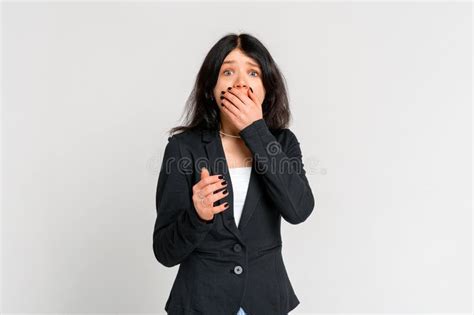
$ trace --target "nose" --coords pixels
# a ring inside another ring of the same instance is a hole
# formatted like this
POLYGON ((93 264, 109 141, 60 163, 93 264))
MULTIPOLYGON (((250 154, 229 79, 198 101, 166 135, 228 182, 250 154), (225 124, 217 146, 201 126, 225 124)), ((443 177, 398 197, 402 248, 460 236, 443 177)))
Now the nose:
POLYGON ((248 89, 248 85, 245 83, 241 83, 237 82, 233 85, 233 89, 234 88, 244 91, 248 89))
POLYGON ((239 72, 239 74, 233 85, 233 88, 237 88, 241 90, 245 90, 248 89, 248 84, 245 79, 245 75, 243 72, 239 72))

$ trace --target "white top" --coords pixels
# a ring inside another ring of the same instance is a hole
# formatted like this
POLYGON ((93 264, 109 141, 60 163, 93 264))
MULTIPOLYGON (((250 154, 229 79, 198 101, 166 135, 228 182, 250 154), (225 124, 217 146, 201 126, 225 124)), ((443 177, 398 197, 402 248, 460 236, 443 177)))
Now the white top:
POLYGON ((239 224, 249 184, 252 167, 237 167, 235 168, 229 168, 232 184, 233 193, 234 213, 234 217, 237 227, 239 224))

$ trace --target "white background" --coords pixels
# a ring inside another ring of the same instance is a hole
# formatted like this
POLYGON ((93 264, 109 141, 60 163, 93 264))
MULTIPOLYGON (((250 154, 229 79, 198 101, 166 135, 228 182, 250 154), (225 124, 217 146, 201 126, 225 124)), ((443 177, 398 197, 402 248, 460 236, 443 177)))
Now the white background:
POLYGON ((350 3, 154 3, 3 3, 2 8, 2 145, 2 313, 162 313, 177 270, 160 265, 153 256, 152 245, 157 177, 169 128, 177 125, 199 68, 207 52, 218 39, 230 32, 247 32, 259 38, 270 51, 287 80, 293 118, 291 128, 300 140, 306 170, 316 198, 316 209, 307 221, 299 225, 282 224, 284 261, 300 304, 291 314, 344 312, 349 313, 450 313, 471 311, 471 223, 471 173, 472 169, 471 98, 471 3, 350 3))

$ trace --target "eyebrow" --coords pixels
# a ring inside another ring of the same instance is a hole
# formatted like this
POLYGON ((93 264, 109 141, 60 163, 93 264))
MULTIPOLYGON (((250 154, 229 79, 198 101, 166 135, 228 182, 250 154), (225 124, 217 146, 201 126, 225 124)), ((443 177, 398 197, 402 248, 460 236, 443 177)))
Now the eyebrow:
MULTIPOLYGON (((260 67, 256 64, 248 61, 246 63, 255 67, 259 67, 258 68, 260 67)), ((237 61, 233 60, 227 60, 229 61, 224 61, 223 64, 230 63, 234 63, 237 61)))

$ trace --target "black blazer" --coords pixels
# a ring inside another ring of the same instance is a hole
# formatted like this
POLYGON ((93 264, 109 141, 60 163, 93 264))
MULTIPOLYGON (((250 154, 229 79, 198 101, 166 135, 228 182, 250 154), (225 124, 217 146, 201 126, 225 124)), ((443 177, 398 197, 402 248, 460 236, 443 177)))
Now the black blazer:
POLYGON ((153 235, 153 248, 156 259, 164 266, 171 267, 179 264, 179 268, 165 307, 168 314, 235 315, 241 306, 249 315, 261 315, 286 314, 300 303, 289 280, 281 253, 282 243, 280 230, 281 218, 292 224, 298 224, 306 220, 312 212, 315 204, 313 194, 305 174, 299 142, 293 132, 288 129, 269 129, 263 119, 258 119, 238 133, 254 155, 248 191, 238 228, 234 221, 232 184, 221 140, 218 131, 200 130, 190 130, 168 137, 157 185, 156 200, 157 215, 153 235), (229 194, 213 205, 229 202, 230 208, 215 215, 211 222, 207 223, 198 216, 192 201, 192 186, 200 180, 200 169, 206 165, 211 175, 222 174, 227 181, 229 194))

